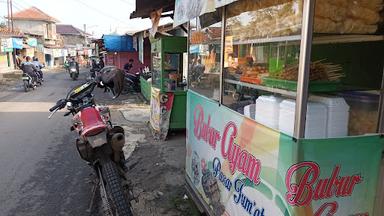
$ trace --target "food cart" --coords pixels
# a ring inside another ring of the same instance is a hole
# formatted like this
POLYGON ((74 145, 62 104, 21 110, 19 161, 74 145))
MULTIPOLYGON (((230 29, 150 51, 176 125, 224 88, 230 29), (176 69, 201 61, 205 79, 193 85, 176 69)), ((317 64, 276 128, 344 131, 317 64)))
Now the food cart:
POLYGON ((283 215, 314 216, 327 215, 384 215, 383 162, 384 141, 382 136, 384 127, 383 102, 383 57, 384 39, 381 27, 383 0, 358 0, 354 1, 340 0, 262 0, 214 1, 217 5, 207 13, 200 12, 206 5, 200 1, 178 0, 175 6, 175 25, 189 21, 189 87, 187 98, 186 178, 188 189, 194 200, 209 215, 283 215))
POLYGON ((167 135, 168 129, 185 129, 186 125, 186 86, 183 80, 183 54, 187 52, 187 37, 167 36, 162 37, 154 40, 151 44, 152 68, 151 105, 151 110, 150 121, 156 135, 161 139, 165 139, 167 135))

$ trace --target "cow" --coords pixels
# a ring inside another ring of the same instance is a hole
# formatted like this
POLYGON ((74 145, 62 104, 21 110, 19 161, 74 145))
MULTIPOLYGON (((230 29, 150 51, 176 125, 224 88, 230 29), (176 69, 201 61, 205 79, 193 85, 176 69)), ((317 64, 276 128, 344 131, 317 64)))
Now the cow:
POLYGON ((114 96, 114 100, 115 98, 119 97, 124 87, 124 76, 125 78, 124 71, 123 71, 114 66, 104 66, 106 67, 102 68, 96 77, 96 83, 97 81, 99 87, 104 88, 104 92, 106 92, 110 90, 114 96))

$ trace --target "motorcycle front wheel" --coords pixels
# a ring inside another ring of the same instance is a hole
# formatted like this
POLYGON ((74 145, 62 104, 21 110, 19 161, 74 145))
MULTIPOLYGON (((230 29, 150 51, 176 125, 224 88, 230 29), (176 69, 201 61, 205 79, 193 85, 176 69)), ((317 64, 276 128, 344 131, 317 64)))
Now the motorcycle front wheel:
POLYGON ((71 79, 75 81, 77 79, 76 74, 72 73, 71 72, 70 77, 73 78, 71 79))
POLYGON ((23 83, 24 91, 27 92, 29 91, 29 85, 28 81, 24 81, 23 83))
POLYGON ((118 170, 115 163, 110 160, 106 160, 101 163, 101 169, 102 177, 105 187, 108 199, 112 203, 108 203, 111 205, 114 215, 123 216, 132 216, 131 206, 127 196, 126 195, 123 188, 120 175, 119 176, 118 170))

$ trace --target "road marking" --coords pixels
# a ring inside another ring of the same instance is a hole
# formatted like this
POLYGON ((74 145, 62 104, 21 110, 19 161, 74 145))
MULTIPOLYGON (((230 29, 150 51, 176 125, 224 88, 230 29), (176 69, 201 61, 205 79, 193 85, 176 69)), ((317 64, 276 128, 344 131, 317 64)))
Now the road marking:
POLYGON ((55 105, 55 102, 8 102, 0 102, 0 113, 3 112, 44 112, 49 113, 49 108, 50 108, 55 105))

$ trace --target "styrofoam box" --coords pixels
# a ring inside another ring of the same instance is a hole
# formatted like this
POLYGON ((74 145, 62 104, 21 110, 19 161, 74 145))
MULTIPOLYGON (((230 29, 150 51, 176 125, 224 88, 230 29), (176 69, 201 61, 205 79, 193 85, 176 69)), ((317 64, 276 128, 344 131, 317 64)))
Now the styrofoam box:
POLYGON ((254 119, 255 119, 256 105, 257 104, 251 104, 244 107, 244 115, 249 118, 254 119))
POLYGON ((279 119, 279 105, 282 100, 281 98, 273 96, 260 96, 256 101, 256 107, 255 120, 259 123, 269 127, 273 129, 278 129, 279 119))
MULTIPOLYGON (((320 103, 314 102, 308 102, 306 121, 305 138, 313 139, 326 138, 327 136, 326 130, 327 122, 327 110, 326 106, 320 103)), ((288 135, 293 136, 294 129, 295 111, 296 101, 288 99, 281 102, 279 108, 279 120, 278 129, 282 132, 288 135)))
POLYGON ((349 111, 349 107, 344 98, 340 97, 320 96, 311 96, 308 100, 321 103, 327 106, 327 137, 329 138, 344 137, 348 135, 348 129, 349 111))

